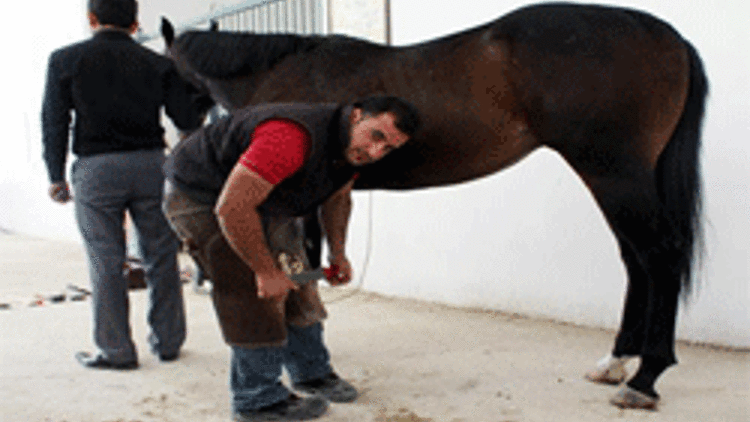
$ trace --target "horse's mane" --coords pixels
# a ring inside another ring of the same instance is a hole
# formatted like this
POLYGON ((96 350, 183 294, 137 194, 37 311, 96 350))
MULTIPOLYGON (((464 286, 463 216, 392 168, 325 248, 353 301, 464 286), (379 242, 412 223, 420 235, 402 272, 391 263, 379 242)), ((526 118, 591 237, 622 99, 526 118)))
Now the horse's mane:
POLYGON ((219 79, 228 79, 266 70, 285 57, 291 54, 308 51, 316 47, 326 40, 326 36, 304 36, 289 34, 263 34, 199 31, 190 31, 182 34, 174 42, 170 49, 172 55, 185 61, 197 72, 207 77, 219 79))

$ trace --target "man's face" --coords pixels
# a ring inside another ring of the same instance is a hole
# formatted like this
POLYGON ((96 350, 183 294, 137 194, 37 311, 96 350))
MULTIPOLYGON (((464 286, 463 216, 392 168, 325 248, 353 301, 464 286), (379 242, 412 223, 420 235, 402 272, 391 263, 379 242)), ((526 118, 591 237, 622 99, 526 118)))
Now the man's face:
POLYGON ((408 140, 408 136, 397 129, 394 123, 395 116, 389 112, 382 113, 375 116, 363 114, 360 109, 354 108, 350 116, 351 123, 350 136, 350 143, 345 152, 347 161, 354 166, 360 166, 378 161, 391 151, 402 146, 408 140))

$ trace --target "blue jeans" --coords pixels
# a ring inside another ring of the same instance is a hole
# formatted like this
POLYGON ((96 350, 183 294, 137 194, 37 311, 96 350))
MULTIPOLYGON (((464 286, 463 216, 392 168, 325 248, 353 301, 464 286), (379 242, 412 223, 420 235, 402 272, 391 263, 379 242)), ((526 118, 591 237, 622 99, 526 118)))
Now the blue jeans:
POLYGON ((282 401, 289 396, 289 390, 281 384, 282 367, 286 368, 289 376, 293 383, 304 382, 322 377, 334 371, 330 365, 330 356, 323 342, 323 327, 321 322, 311 326, 302 328, 291 325, 288 326, 288 344, 284 347, 247 348, 235 346, 231 347, 230 387, 232 395, 232 409, 236 412, 247 412, 282 401))
POLYGON ((162 150, 151 150, 103 154, 78 158, 73 164, 71 177, 74 193, 75 215, 87 251, 92 291, 94 341, 100 352, 112 362, 127 362, 137 359, 136 349, 131 337, 129 318, 128 283, 123 274, 123 267, 126 257, 125 234, 123 226, 125 210, 129 212, 138 235, 139 254, 143 260, 149 297, 147 318, 150 328, 149 343, 154 354, 172 354, 178 352, 185 339, 186 328, 182 290, 177 265, 178 240, 171 230, 161 209, 163 179, 162 166, 165 158, 162 150))

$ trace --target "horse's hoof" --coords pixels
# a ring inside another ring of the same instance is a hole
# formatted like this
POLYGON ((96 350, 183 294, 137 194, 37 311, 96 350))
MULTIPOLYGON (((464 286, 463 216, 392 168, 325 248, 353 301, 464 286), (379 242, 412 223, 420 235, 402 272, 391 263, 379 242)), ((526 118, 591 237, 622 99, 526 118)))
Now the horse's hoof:
POLYGON ((610 399, 610 403, 622 409, 642 409, 656 411, 659 399, 645 394, 627 386, 621 389, 610 399))
POLYGON ((585 379, 595 383, 610 385, 619 385, 626 379, 627 375, 626 364, 630 358, 617 358, 610 356, 608 356, 598 361, 595 369, 585 374, 585 379))
POLYGON ((617 368, 613 370, 611 369, 597 369, 585 374, 585 379, 592 382, 601 384, 610 385, 618 385, 622 383, 625 379, 627 375, 624 368, 617 368))

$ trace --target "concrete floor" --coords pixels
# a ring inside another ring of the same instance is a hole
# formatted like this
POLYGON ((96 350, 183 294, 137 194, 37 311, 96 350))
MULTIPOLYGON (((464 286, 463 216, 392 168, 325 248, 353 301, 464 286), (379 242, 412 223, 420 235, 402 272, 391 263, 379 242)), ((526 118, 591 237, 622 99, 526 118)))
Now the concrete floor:
MULTIPOLYGON (((360 389, 363 395, 353 404, 333 405, 321 422, 524 422, 600 422, 605 421, 750 422, 750 353, 678 344, 679 365, 669 370, 656 385, 663 397, 659 412, 620 410, 607 403, 616 388, 590 384, 581 377, 611 346, 614 333, 486 311, 457 308, 342 289, 323 288, 330 316, 326 324, 326 338, 336 370, 360 389)), ((77 350, 93 350, 90 334, 90 311, 88 301, 49 303, 31 307, 37 293, 45 297, 64 291, 67 283, 88 287, 84 257, 79 244, 0 234, 0 303, 9 304, 0 314, 0 381, 0 422, 105 422, 230 421, 227 366, 229 353, 221 339, 209 298, 185 286, 189 332, 182 358, 166 365, 147 352, 144 291, 131 292, 131 318, 134 338, 139 347, 140 369, 123 373, 82 369, 72 357, 77 350)))

